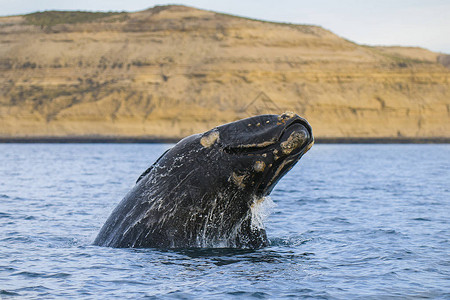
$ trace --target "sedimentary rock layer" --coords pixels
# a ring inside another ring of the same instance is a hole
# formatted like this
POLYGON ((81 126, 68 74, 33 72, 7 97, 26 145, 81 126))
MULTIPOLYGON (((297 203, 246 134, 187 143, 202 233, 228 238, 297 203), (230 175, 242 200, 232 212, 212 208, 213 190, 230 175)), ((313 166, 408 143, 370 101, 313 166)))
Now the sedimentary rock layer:
POLYGON ((33 137, 127 137, 176 138, 203 131, 220 124, 256 114, 293 111, 309 119, 317 138, 450 138, 450 73, 448 56, 419 48, 362 46, 344 39, 318 26, 284 24, 259 21, 181 6, 164 6, 133 13, 102 14, 50 12, 0 18, 0 138, 33 137))

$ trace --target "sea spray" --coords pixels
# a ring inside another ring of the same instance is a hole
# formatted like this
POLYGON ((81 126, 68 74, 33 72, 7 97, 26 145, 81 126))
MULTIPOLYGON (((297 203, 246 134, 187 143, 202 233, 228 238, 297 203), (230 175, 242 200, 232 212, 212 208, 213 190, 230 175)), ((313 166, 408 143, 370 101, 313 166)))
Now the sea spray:
POLYGON ((272 212, 276 205, 273 201, 271 197, 267 196, 265 197, 259 198, 255 199, 255 200, 250 210, 251 214, 251 227, 254 229, 264 229, 264 222, 272 212))

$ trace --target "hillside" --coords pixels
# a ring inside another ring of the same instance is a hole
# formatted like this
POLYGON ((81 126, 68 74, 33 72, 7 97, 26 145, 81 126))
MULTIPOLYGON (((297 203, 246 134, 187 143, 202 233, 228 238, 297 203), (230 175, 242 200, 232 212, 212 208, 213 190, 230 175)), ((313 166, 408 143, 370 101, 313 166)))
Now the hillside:
POLYGON ((362 46, 346 40, 318 26, 282 24, 248 19, 182 6, 163 6, 133 13, 48 12, 0 18, 0 138, 35 137, 119 137, 178 138, 214 127, 219 124, 260 113, 296 112, 309 120, 318 138, 450 138, 450 57, 419 48, 362 46))

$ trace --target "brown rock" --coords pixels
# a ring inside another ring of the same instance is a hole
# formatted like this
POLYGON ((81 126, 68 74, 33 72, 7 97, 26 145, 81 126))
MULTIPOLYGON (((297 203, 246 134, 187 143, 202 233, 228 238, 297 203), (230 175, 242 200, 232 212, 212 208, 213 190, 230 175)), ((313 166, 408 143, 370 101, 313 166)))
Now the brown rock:
POLYGON ((61 18, 62 12, 36 14, 0 18, 0 137, 74 137, 85 136, 177 138, 209 129, 220 124, 256 114, 294 111, 308 119, 316 137, 363 137, 450 138, 450 71, 447 56, 419 48, 361 46, 341 38, 319 26, 282 24, 247 19, 181 6, 165 6, 134 13, 107 14, 78 12, 61 18))

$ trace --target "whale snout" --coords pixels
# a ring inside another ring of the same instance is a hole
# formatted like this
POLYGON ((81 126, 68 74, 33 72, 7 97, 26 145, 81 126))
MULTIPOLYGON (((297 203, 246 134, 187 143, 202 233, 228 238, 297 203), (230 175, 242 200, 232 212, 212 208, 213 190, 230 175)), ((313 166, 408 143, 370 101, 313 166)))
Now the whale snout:
POLYGON ((278 117, 279 122, 285 126, 283 131, 279 139, 279 143, 281 151, 284 155, 290 155, 302 153, 303 154, 307 152, 311 148, 314 143, 314 138, 312 133, 312 129, 309 123, 303 118, 293 113, 284 113, 278 117))
POLYGON ((312 132, 312 128, 306 120, 295 114, 291 113, 286 113, 279 116, 277 125, 281 128, 277 141, 271 146, 275 149, 272 150, 273 155, 267 155, 266 162, 269 167, 265 169, 264 175, 257 189, 257 194, 263 196, 269 194, 280 178, 284 176, 312 146, 314 143, 314 138, 312 132))

